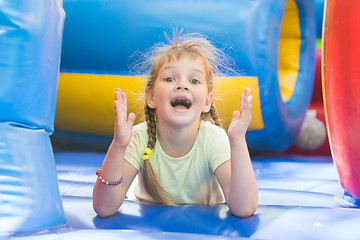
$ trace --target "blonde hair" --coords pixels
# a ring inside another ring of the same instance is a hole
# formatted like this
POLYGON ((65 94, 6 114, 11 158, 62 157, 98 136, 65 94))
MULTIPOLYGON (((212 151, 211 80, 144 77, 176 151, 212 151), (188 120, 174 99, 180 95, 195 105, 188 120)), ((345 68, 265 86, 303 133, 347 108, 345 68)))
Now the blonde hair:
MULTIPOLYGON (((147 95, 150 89, 153 89, 156 80, 160 69, 166 61, 176 60, 183 56, 200 57, 204 60, 205 69, 208 91, 212 93, 214 86, 214 74, 221 75, 222 70, 232 70, 228 66, 227 59, 228 59, 224 53, 212 45, 208 39, 204 36, 196 33, 184 34, 182 35, 180 30, 180 33, 173 33, 172 39, 166 34, 167 43, 161 43, 153 47, 150 51, 146 63, 151 64, 151 68, 147 80, 145 91, 145 95, 147 95)), ((143 161, 142 179, 145 191, 156 200, 164 204, 171 205, 175 205, 166 191, 162 188, 148 158, 143 161)), ((156 130, 156 120, 155 109, 150 108, 145 102, 144 111, 148 134, 149 137, 147 147, 151 149, 155 148, 157 128, 156 130)), ((201 119, 210 121, 214 124, 221 127, 221 124, 214 105, 213 103, 209 111, 201 114, 201 119)))

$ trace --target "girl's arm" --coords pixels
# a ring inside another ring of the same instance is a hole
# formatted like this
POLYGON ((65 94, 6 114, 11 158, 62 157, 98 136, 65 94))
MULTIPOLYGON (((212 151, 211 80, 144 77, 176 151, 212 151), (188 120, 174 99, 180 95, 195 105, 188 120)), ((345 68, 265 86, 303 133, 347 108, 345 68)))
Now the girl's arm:
POLYGON ((250 95, 250 89, 246 88, 240 99, 240 111, 234 111, 231 122, 229 126, 228 133, 231 150, 231 161, 228 161, 222 164, 215 170, 215 174, 223 190, 226 200, 231 212, 238 217, 249 217, 256 211, 258 200, 258 190, 250 157, 245 138, 245 134, 251 120, 252 97, 250 95), (240 117, 240 113, 241 111, 241 119, 240 117))
POLYGON ((122 93, 119 88, 115 93, 115 99, 114 103, 115 109, 115 123, 114 138, 109 148, 101 168, 101 177, 107 181, 114 182, 119 181, 122 175, 123 179, 121 184, 114 186, 110 186, 102 183, 98 178, 94 186, 93 193, 93 208, 100 217, 106 217, 115 214, 123 202, 128 189, 132 182, 138 172, 133 166, 124 159, 124 155, 132 135, 132 129, 135 119, 135 114, 131 113, 127 116, 127 102, 125 93, 122 93))

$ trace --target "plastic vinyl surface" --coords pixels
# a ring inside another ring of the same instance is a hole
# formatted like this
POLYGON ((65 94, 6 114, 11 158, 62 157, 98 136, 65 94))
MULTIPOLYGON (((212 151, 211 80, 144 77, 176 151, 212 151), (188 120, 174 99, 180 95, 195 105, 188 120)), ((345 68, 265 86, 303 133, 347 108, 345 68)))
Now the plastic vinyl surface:
POLYGON ((315 12, 316 10, 316 34, 317 38, 321 38, 322 36, 323 15, 324 9, 324 4, 325 0, 314 0, 316 5, 315 12))
MULTIPOLYGON (((311 101, 307 111, 316 111, 316 119, 320 120, 326 127, 325 114, 323 100, 322 88, 321 69, 322 69, 321 64, 321 49, 316 49, 316 65, 314 79, 314 86, 311 101)), ((295 143, 288 149, 282 153, 289 154, 294 154, 310 156, 330 156, 331 154, 327 133, 326 132, 326 136, 322 144, 316 148, 309 149, 299 148, 295 143)), ((309 137, 312 135, 310 133, 309 137)))
POLYGON ((358 58, 360 54, 360 32, 357 30, 360 22, 360 13, 354 9, 359 9, 360 5, 360 1, 348 1, 344 2, 336 0, 328 0, 326 3, 324 28, 323 37, 323 91, 328 131, 330 145, 335 164, 337 168, 341 184, 348 193, 354 197, 360 199, 360 149, 358 144, 359 140, 360 126, 359 122, 360 110, 360 69, 358 63, 358 58))
MULTIPOLYGON (((250 151, 254 154, 277 152, 289 147, 297 135, 311 97, 315 59, 315 3, 311 0, 268 1, 252 0, 237 1, 233 0, 223 1, 197 1, 193 0, 168 2, 163 0, 150 1, 134 1, 64 0, 64 8, 67 13, 64 30, 64 37, 61 64, 61 74, 59 84, 59 91, 56 116, 69 116, 55 120, 56 131, 53 137, 54 143, 65 143, 69 147, 80 143, 74 140, 74 132, 78 133, 76 139, 80 139, 95 148, 106 150, 111 139, 113 120, 113 111, 112 100, 107 104, 98 104, 97 99, 113 98, 114 88, 109 84, 107 75, 130 75, 129 67, 135 59, 130 57, 137 51, 145 51, 154 44, 164 40, 164 33, 175 29, 202 33, 212 39, 217 47, 222 48, 226 45, 224 50, 235 62, 236 70, 245 76, 258 79, 258 94, 254 99, 259 99, 262 128, 256 128, 248 132, 247 139, 250 151), (279 76, 281 70, 289 70, 290 88, 287 100, 283 102, 279 76), (80 80, 78 84, 72 74, 81 75, 85 78, 91 74, 95 74, 99 84, 94 87, 84 85, 80 80), (70 92, 85 92, 78 95, 87 97, 75 98, 70 92), (108 138, 106 142, 96 140, 96 136, 108 138), (76 128, 74 122, 81 126, 76 128)), ((237 110, 238 102, 226 98, 226 94, 235 90, 229 89, 219 96, 231 111, 237 110)), ((130 82, 125 87, 119 86, 125 93, 130 82)), ((140 94, 138 89, 135 93, 140 94)), ((239 86, 238 91, 242 91, 239 86)))
POLYGON ((0 234, 35 230, 57 226, 65 224, 65 217, 59 193, 53 153, 49 135, 54 129, 54 119, 57 83, 64 13, 61 1, 49 0, 30 0, 26 1, 16 0, 14 1, 0 1, 0 158, 0 234))
MULTIPOLYGON (((259 191, 259 207, 252 217, 243 219, 232 216, 226 205, 201 206, 191 205, 172 207, 140 203, 126 200, 115 216, 104 218, 97 217, 92 207, 92 190, 96 177, 95 172, 101 164, 105 155, 101 153, 55 153, 55 158, 59 181, 59 186, 68 225, 64 227, 20 234, 11 235, 12 239, 26 240, 33 239, 115 239, 246 239, 343 239, 359 239, 360 209, 341 198, 343 191, 337 179, 337 173, 330 157, 311 157, 291 156, 279 158, 253 158, 252 160, 259 191)), ((128 196, 132 193, 129 189, 128 196)))

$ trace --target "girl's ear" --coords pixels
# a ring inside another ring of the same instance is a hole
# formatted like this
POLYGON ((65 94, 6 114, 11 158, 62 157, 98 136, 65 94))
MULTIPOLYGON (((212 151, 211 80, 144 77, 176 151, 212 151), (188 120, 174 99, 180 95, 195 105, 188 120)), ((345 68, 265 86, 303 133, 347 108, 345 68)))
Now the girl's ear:
POLYGON ((156 103, 155 105, 153 90, 152 89, 148 89, 146 97, 146 101, 148 106, 153 109, 156 107, 156 103))
POLYGON ((205 106, 204 104, 202 112, 206 113, 210 111, 211 106, 213 102, 213 92, 209 92, 207 97, 206 99, 205 106))

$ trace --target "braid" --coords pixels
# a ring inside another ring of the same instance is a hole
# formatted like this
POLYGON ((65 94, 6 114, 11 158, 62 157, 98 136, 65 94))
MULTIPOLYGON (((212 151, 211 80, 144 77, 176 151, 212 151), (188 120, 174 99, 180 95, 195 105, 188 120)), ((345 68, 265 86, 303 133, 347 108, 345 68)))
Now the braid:
POLYGON ((215 104, 212 104, 209 112, 210 114, 211 119, 213 120, 216 126, 222 127, 222 125, 219 118, 217 112, 216 114, 216 109, 214 105, 215 104))
POLYGON ((214 104, 212 104, 210 109, 209 112, 203 113, 202 112, 201 118, 202 120, 206 120, 209 121, 217 126, 222 128, 222 125, 220 120, 216 112, 216 108, 215 108, 214 104))
MULTIPOLYGON (((143 161, 143 166, 142 177, 145 190, 147 194, 151 196, 158 201, 164 204, 170 205, 174 205, 174 204, 166 194, 166 192, 161 186, 152 167, 149 159, 143 161)), ((146 105, 145 108, 145 117, 147 125, 147 129, 149 138, 147 148, 153 149, 155 147, 156 139, 156 128, 155 109, 152 109, 146 105)))
POLYGON ((147 125, 147 129, 149 137, 147 148, 153 149, 155 147, 156 139, 156 125, 155 114, 155 110, 150 108, 151 107, 146 106, 145 109, 145 117, 147 125))

